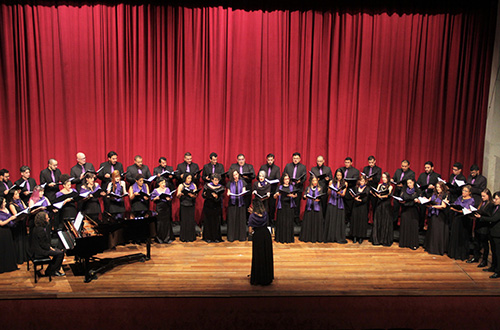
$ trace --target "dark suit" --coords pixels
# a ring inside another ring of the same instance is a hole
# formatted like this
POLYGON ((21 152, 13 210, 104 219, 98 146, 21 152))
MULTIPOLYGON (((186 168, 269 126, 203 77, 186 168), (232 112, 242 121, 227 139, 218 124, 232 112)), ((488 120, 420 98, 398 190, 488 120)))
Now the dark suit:
MULTIPOLYGON (((326 214, 326 210, 329 196, 328 195, 328 189, 329 181, 326 180, 327 176, 331 181, 332 179, 332 173, 331 168, 323 165, 322 167, 316 166, 311 168, 311 171, 316 177, 320 177, 321 175, 325 175, 325 177, 321 178, 318 183, 321 188, 321 190, 326 194, 321 197, 321 203, 323 215, 324 217, 326 214)), ((310 176, 310 180, 311 182, 311 178, 310 176)))
POLYGON ((116 162, 116 163, 117 164, 113 165, 108 161, 107 161, 100 164, 99 168, 103 169, 98 173, 97 177, 101 180, 101 186, 105 188, 106 188, 111 181, 111 176, 109 178, 105 178, 106 173, 111 175, 113 171, 117 170, 122 174, 124 171, 123 166, 120 162, 116 162))
MULTIPOLYGON (((379 167, 375 165, 372 169, 370 166, 365 166, 363 169, 362 173, 366 174, 367 176, 370 175, 370 168, 372 173, 372 175, 371 180, 367 182, 368 186, 371 187, 377 188, 382 176, 382 169, 379 167)), ((368 201, 367 205, 368 209, 368 212, 370 212, 370 206, 371 204, 372 213, 372 217, 373 219, 378 202, 378 198, 372 194, 368 190, 368 201)))
POLYGON ((298 222, 300 221, 300 209, 302 198, 302 194, 304 186, 304 182, 306 181, 307 177, 307 170, 306 166, 300 163, 296 165, 293 163, 288 163, 285 167, 283 173, 287 173, 291 179, 303 177, 302 181, 294 185, 294 188, 300 191, 297 196, 294 200, 296 206, 298 206, 294 209, 295 215, 295 221, 298 222), (297 167, 296 172, 295 167, 297 167), (295 177, 294 174, 293 176, 295 170, 295 177))
MULTIPOLYGON (((157 175, 162 173, 166 171, 173 172, 174 172, 174 170, 172 166, 168 166, 164 167, 160 166, 158 166, 154 168, 153 175, 157 175)), ((174 175, 165 174, 162 176, 166 179, 167 183, 167 188, 168 186, 170 190, 173 190, 174 188, 174 184, 173 179, 174 181, 174 175)), ((156 180, 156 182, 156 188, 158 185, 156 180)))
MULTIPOLYGON (((357 181, 352 180, 346 181, 347 185, 347 190, 345 195, 343 199, 344 199, 345 213, 345 217, 346 221, 350 222, 351 220, 352 211, 354 204, 354 199, 350 193, 348 189, 354 189, 356 187, 357 181)), ((340 168, 343 174, 345 179, 359 179, 361 173, 357 169, 351 166, 348 170, 345 166, 340 168), (346 174, 347 171, 347 176, 346 174)))
MULTIPOLYGON (((259 172, 263 170, 266 174, 266 178, 269 180, 273 180, 280 179, 280 168, 276 165, 274 163, 270 166, 266 163, 260 167, 259 172)), ((269 199, 269 219, 270 221, 274 221, 275 217, 276 205, 276 201, 273 197, 274 193, 276 193, 279 183, 276 183, 271 185, 271 196, 269 199)))
POLYGON ((477 208, 480 204, 482 200, 481 199, 481 193, 487 186, 487 180, 483 175, 479 174, 475 176, 477 177, 472 177, 470 174, 468 178, 467 179, 467 184, 471 184, 471 190, 472 196, 474 199, 474 206, 477 208))
POLYGON ((126 180, 131 186, 135 183, 137 175, 142 174, 146 180, 150 178, 152 176, 148 166, 143 164, 141 168, 140 168, 135 164, 133 164, 128 167, 126 171, 127 172, 126 176, 126 180), (139 169, 141 172, 143 173, 139 173, 139 169))
MULTIPOLYGON (((20 196, 22 201, 23 201, 27 206, 31 195, 26 196, 24 193, 24 192, 28 191, 28 184, 26 183, 22 189, 21 192, 20 196)), ((37 185, 35 179, 34 179, 31 177, 27 180, 29 184, 29 191, 31 191, 31 193, 36 185, 37 185)), ((21 178, 14 182, 15 185, 19 186, 24 182, 26 181, 21 178)))
POLYGON ((449 178, 448 184, 452 187, 449 187, 450 197, 450 203, 454 203, 462 194, 462 187, 458 187, 456 183, 455 182, 456 180, 460 180, 466 182, 466 178, 463 174, 459 174, 456 176, 452 173, 449 178))
POLYGON ((11 181, 9 179, 8 181, 4 181, 0 182, 0 196, 2 197, 6 197, 5 193, 4 192, 5 190, 9 190, 12 186, 13 185, 11 181))
MULTIPOLYGON (((224 170, 224 166, 220 163, 215 164, 215 169, 213 164, 212 163, 208 163, 203 166, 202 177, 204 182, 208 183, 211 182, 210 175, 213 173, 217 173, 222 176, 225 172, 224 170), (209 179, 208 180, 205 178, 209 177, 209 179)), ((221 177, 220 183, 224 185, 225 178, 221 177)))
MULTIPOLYGON (((440 176, 437 172, 432 171, 428 174, 424 172, 420 174, 417 180, 417 187, 423 187, 429 185, 436 185, 440 176)), ((421 231, 424 227, 426 216, 427 207, 424 205, 418 204, 417 209, 419 213, 419 228, 421 231)), ((421 195, 426 196, 424 197, 430 198, 435 190, 429 188, 423 189, 419 188, 421 191, 421 195)))
MULTIPOLYGON (((409 168, 408 168, 406 172, 405 172, 400 168, 396 170, 394 175, 392 179, 397 184, 403 184, 405 187, 407 179, 411 179, 415 180, 415 172, 409 168)), ((401 206, 401 203, 395 201, 393 205, 394 205, 393 212, 394 210, 394 222, 398 223, 397 222, 398 219, 401 206)), ((396 196, 400 196, 403 189, 397 186, 396 185, 393 195, 396 196)))
MULTIPOLYGON (((82 184, 83 184, 81 179, 80 181, 80 177, 83 171, 82 169, 82 165, 81 165, 77 163, 77 164, 72 167, 70 171, 70 176, 74 178, 74 179, 71 184, 76 184, 76 191, 80 191, 82 184)), ((96 172, 95 168, 94 168, 93 164, 89 163, 85 163, 83 166, 85 169, 85 173, 90 172, 96 172)))
POLYGON ((199 184, 198 183, 199 176, 200 174, 199 173, 195 175, 193 174, 199 171, 199 167, 197 163, 192 162, 189 166, 189 171, 187 171, 187 168, 188 164, 185 162, 183 162, 177 165, 177 172, 178 170, 177 176, 178 180, 178 184, 182 183, 185 179, 180 176, 189 172, 194 175, 192 180, 195 185, 199 184))
POLYGON ((31 251, 32 255, 36 258, 47 257, 51 256, 52 260, 50 264, 46 269, 45 274, 53 274, 60 269, 64 258, 64 252, 58 249, 51 250, 50 239, 50 234, 47 232, 45 227, 35 226, 33 231, 30 235, 30 243, 31 251))
POLYGON ((493 212, 491 216, 482 216, 479 221, 485 221, 491 223, 490 232, 491 240, 492 244, 491 245, 493 257, 492 258, 492 267, 495 271, 495 273, 500 273, 500 254, 499 256, 500 248, 500 207, 494 205, 493 212))
POLYGON ((44 194, 52 204, 55 199, 55 194, 60 190, 59 187, 58 183, 60 182, 61 171, 58 169, 54 170, 56 171, 52 171, 48 168, 46 168, 40 172, 40 185, 45 184, 46 184, 44 191, 44 194), (52 187, 49 186, 50 183, 56 183, 56 185, 52 187), (52 179, 52 172, 54 175, 54 179, 52 179))
MULTIPOLYGON (((231 176, 234 171, 236 171, 240 173, 249 173, 248 175, 244 177, 240 177, 245 181, 245 185, 246 189, 251 191, 252 189, 252 182, 255 177, 255 171, 253 167, 253 165, 246 163, 243 165, 241 169, 240 170, 240 165, 237 163, 233 163, 230 167, 228 173, 231 182, 232 178, 231 176)), ((247 208, 250 206, 251 202, 252 195, 250 194, 246 194, 244 195, 245 207, 247 208)), ((247 218, 249 216, 248 212, 247 214, 247 218)))

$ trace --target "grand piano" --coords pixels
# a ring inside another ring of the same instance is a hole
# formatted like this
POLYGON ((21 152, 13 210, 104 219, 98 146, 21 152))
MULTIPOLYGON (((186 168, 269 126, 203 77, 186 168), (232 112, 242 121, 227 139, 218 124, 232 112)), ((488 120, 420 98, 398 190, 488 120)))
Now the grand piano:
POLYGON ((103 274, 118 265, 139 261, 143 262, 151 259, 151 223, 156 221, 156 212, 147 211, 139 214, 127 213, 112 214, 106 213, 99 215, 99 219, 93 219, 83 213, 79 213, 74 221, 70 220, 64 222, 65 229, 58 232, 58 235, 66 251, 66 255, 75 257, 75 263, 73 269, 82 271, 85 277, 84 282, 88 283, 96 279, 98 273, 103 274), (142 253, 138 253, 115 258, 98 258, 94 256, 104 252, 114 245, 110 240, 110 234, 119 230, 123 231, 123 243, 136 242, 146 242, 146 254, 142 253))

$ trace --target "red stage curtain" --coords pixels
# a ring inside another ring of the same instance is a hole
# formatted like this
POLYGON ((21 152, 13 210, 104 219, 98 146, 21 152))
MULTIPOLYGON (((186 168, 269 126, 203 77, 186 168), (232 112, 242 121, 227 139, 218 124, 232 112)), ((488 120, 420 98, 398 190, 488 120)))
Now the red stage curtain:
POLYGON ((2 4, 0 8, 0 140, 1 167, 9 168, 15 180, 21 164, 30 164, 35 178, 51 156, 58 160, 64 174, 74 165, 76 151, 83 151, 95 166, 105 160, 107 151, 115 150, 124 166, 132 164, 134 155, 141 154, 152 169, 160 156, 166 156, 171 166, 181 162, 184 152, 190 151, 201 166, 208 161, 208 153, 215 151, 226 168, 243 152, 257 170, 269 152, 275 153, 280 168, 290 161, 292 152, 300 151, 308 168, 314 166, 316 156, 322 154, 333 169, 342 166, 344 157, 353 156, 355 167, 362 168, 371 153, 377 157, 377 164, 393 173, 403 159, 409 159, 417 174, 423 171, 423 162, 433 160, 437 171, 448 176, 453 161, 482 164, 487 103, 496 9, 483 8, 445 13, 414 13, 396 14, 340 11, 240 10, 220 7, 194 8, 154 5, 93 5, 70 6, 2 4))

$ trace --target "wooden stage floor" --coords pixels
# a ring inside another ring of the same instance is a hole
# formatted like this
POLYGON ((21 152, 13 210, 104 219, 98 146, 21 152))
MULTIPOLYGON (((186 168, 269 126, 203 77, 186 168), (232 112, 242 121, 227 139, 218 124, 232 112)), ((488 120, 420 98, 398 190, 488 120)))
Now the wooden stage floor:
MULTIPOLYGON (((390 247, 375 246, 366 241, 361 245, 350 242, 346 245, 297 242, 293 244, 273 244, 274 250, 275 281, 269 287, 251 286, 247 276, 250 272, 251 254, 251 242, 228 242, 208 244, 198 238, 194 243, 182 243, 177 240, 172 244, 152 244, 152 260, 117 266, 90 283, 84 283, 82 276, 74 276, 68 265, 73 262, 73 257, 66 257, 64 264, 67 276, 53 278, 52 282, 42 277, 35 286, 32 267, 28 273, 24 263, 18 271, 0 274, 0 298, 5 299, 97 298, 152 297, 245 297, 266 296, 271 297, 312 296, 500 296, 500 280, 488 279, 491 273, 483 272, 477 265, 453 260, 445 256, 430 255, 421 248, 415 251, 398 247, 397 243, 390 247)), ((145 245, 126 245, 98 256, 107 258, 145 251, 145 245)))

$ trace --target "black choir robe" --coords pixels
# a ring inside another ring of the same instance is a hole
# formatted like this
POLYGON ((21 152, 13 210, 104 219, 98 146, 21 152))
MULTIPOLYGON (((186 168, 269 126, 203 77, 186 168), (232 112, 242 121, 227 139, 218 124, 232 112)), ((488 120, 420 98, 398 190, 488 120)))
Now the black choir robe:
MULTIPOLYGON (((155 167, 153 173, 153 175, 157 175, 162 173, 166 171, 173 172, 174 172, 174 170, 172 166, 167 166, 163 167, 159 165, 160 166, 155 167)), ((167 187, 171 188, 170 189, 171 191, 174 187, 174 182, 173 184, 174 176, 166 173, 166 174, 161 175, 166 179, 167 183, 167 187)), ((156 180, 156 187, 158 186, 156 180)))
MULTIPOLYGON (((322 174, 327 176, 322 178, 318 181, 319 185, 323 191, 327 191, 326 186, 327 188, 329 184, 329 180, 332 180, 332 173, 331 168, 323 165, 321 168, 322 174), (330 178, 327 182, 326 177, 330 178)), ((320 171, 320 166, 316 166, 311 168, 311 172, 317 177, 321 176, 320 171)))
MULTIPOLYGON (((74 178, 72 182, 72 184, 76 184, 76 190, 80 192, 81 186, 85 183, 80 180, 80 177, 82 173, 82 165, 77 164, 72 167, 70 171, 70 176, 74 178)), ((95 168, 94 168, 93 164, 89 163, 85 163, 83 166, 85 169, 85 173, 90 172, 96 172, 95 168)))
POLYGON ((481 197, 481 193, 487 186, 487 181, 486 177, 485 177, 480 174, 479 174, 475 176, 477 177, 472 177, 472 175, 469 175, 466 182, 467 184, 471 185, 471 190, 472 196, 474 199, 474 206, 477 208, 480 204, 482 200, 481 197), (474 180, 474 183, 471 182, 474 180))
MULTIPOLYGON (((202 177, 204 182, 208 183, 211 182, 210 177, 212 173, 213 167, 212 163, 208 163, 203 166, 202 177), (208 181, 207 177, 209 177, 208 181)), ((221 175, 225 173, 224 168, 224 166, 220 163, 216 163, 214 173, 217 173, 221 175)), ((221 178, 221 184, 222 184, 225 178, 221 178)))
MULTIPOLYGON (((188 164, 185 162, 183 162, 177 165, 177 169, 178 173, 177 172, 177 177, 179 181, 179 184, 183 182, 184 180, 185 179, 180 176, 187 173, 187 166, 188 164)), ((197 163, 192 162, 189 166, 189 173, 193 174, 193 183, 197 185, 198 181, 200 175, 199 173, 195 175, 194 174, 199 171, 199 167, 197 163)))
MULTIPOLYGON (((418 187, 422 187, 427 185, 427 178, 429 175, 429 185, 436 185, 441 175, 433 171, 432 171, 428 174, 424 172, 420 174, 418 179, 417 180, 418 187)), ((433 193, 433 189, 428 189, 428 188, 424 190, 420 188, 419 188, 422 192, 425 197, 431 197, 433 193)))
POLYGON ((5 193, 4 192, 12 187, 13 183, 9 180, 5 181, 0 182, 0 196, 2 197, 6 197, 5 193))
POLYGON ((128 166, 126 172, 127 172, 126 177, 126 181, 131 185, 132 185, 136 182, 136 178, 139 173, 139 168, 142 172, 143 177, 144 175, 145 180, 149 179, 152 176, 148 166, 143 164, 141 168, 140 168, 135 164, 128 166))
MULTIPOLYGON (((360 174, 359 170, 351 166, 348 170, 344 165, 343 167, 339 168, 342 172, 344 175, 347 169, 347 175, 343 178, 346 179, 359 179, 360 175, 360 174)), ((346 181, 348 189, 356 187, 357 181, 352 180, 346 181)), ((347 200, 348 199, 352 199, 352 196, 348 193, 346 193, 347 200)))
POLYGON ((56 197, 55 198, 56 193, 60 190, 59 187, 61 172, 58 168, 54 171, 54 178, 55 180, 52 179, 52 171, 48 168, 46 168, 40 172, 40 185, 45 184, 46 184, 45 188, 44 189, 44 194, 52 204, 56 197), (49 186, 50 183, 56 183, 56 185, 52 187, 49 186))
POLYGON ((450 196, 450 203, 454 203, 456 199, 461 196, 462 192, 462 187, 458 187, 456 183, 451 183, 457 180, 460 180, 466 182, 467 178, 461 173, 455 176, 452 172, 447 183, 447 184, 449 188, 450 196))
MULTIPOLYGON (((27 190, 27 184, 24 184, 26 185, 22 188, 20 196, 21 196, 21 200, 27 205, 31 196, 31 194, 27 195, 27 197, 24 193, 29 190, 27 190)), ((30 192, 32 192, 34 188, 37 184, 35 180, 31 176, 28 180, 29 184, 30 192)), ((17 186, 19 186, 25 181, 22 177, 13 183, 17 186)))
POLYGON ((107 161, 100 164, 99 169, 102 167, 103 169, 99 172, 97 176, 101 181, 101 186, 106 188, 111 181, 111 174, 112 174, 111 167, 112 167, 112 165, 114 170, 118 170, 121 174, 124 172, 123 165, 119 162, 115 162, 117 163, 113 165, 108 161, 107 161), (105 178, 105 174, 110 174, 110 178, 105 178))
MULTIPOLYGON (((273 180, 280 179, 280 168, 275 164, 273 163, 270 167, 267 163, 265 164, 264 164, 260 167, 259 172, 263 170, 266 174, 266 178, 269 180, 273 180), (271 170, 269 175, 269 169, 271 170)), ((272 222, 275 218, 276 201, 273 197, 274 193, 276 193, 278 189, 279 183, 276 183, 271 185, 271 196, 269 199, 269 218, 272 222)))
MULTIPOLYGON (((249 173, 247 177, 243 177, 241 178, 245 181, 247 190, 251 190, 251 188, 252 180, 256 177, 253 165, 246 163, 242 166, 243 173, 249 173)), ((228 173, 229 180, 232 181, 232 174, 235 170, 241 174, 240 169, 240 167, 238 163, 233 163, 230 167, 228 173)))

